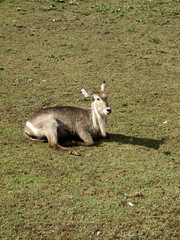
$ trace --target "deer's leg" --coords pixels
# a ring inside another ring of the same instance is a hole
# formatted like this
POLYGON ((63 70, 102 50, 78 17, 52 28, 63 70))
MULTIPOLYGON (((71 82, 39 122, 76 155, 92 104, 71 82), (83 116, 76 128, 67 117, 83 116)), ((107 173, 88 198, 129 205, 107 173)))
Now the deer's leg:
POLYGON ((67 141, 65 144, 65 146, 90 146, 94 145, 94 142, 89 132, 85 132, 83 131, 79 133, 79 137, 83 140, 83 142, 77 141, 69 141, 71 142, 67 141))
POLYGON ((57 123, 53 124, 51 124, 51 128, 49 125, 49 129, 47 133, 46 134, 47 140, 48 138, 48 143, 49 147, 54 149, 66 152, 70 154, 76 155, 79 156, 80 154, 79 152, 70 148, 63 147, 58 144, 57 129, 57 123))
POLYGON ((70 148, 63 147, 56 143, 57 144, 53 143, 55 144, 49 144, 49 147, 55 149, 55 150, 59 150, 65 152, 66 152, 73 155, 80 156, 81 155, 80 152, 70 148))
POLYGON ((24 131, 24 133, 25 137, 26 137, 31 140, 34 141, 36 141, 47 142, 47 138, 43 137, 36 136, 32 130, 33 129, 31 129, 27 126, 25 126, 24 131))
POLYGON ((28 134, 28 132, 24 131, 24 135, 29 139, 33 141, 47 142, 47 138, 43 137, 45 138, 42 137, 42 138, 35 137, 28 134))

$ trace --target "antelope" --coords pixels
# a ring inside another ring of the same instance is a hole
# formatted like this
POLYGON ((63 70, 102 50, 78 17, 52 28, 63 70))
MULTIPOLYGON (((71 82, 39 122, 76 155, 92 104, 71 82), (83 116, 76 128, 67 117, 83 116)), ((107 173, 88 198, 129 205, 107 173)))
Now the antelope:
POLYGON ((63 106, 51 107, 40 110, 33 114, 31 118, 27 121, 25 126, 24 131, 25 136, 31 140, 38 141, 48 141, 49 147, 55 149, 63 151, 75 155, 80 155, 80 152, 68 147, 71 146, 91 146, 94 144, 94 140, 100 137, 105 138, 107 135, 106 130, 107 120, 107 116, 111 113, 111 109, 108 105, 106 91, 106 84, 104 80, 101 85, 100 92, 95 92, 93 93, 87 92, 84 88, 80 90, 84 96, 91 98, 91 108, 83 107, 63 106))

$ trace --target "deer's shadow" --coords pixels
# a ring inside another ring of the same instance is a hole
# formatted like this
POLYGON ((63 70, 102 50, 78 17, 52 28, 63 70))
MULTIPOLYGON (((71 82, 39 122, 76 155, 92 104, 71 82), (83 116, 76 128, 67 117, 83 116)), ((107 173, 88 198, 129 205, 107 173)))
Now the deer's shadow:
POLYGON ((165 142, 165 138, 163 138, 160 140, 152 139, 148 138, 144 138, 129 136, 124 135, 120 134, 111 134, 113 133, 109 134, 107 139, 104 141, 111 142, 116 142, 124 144, 128 144, 135 145, 143 146, 149 148, 155 149, 155 150, 159 149, 160 145, 161 145, 165 142))

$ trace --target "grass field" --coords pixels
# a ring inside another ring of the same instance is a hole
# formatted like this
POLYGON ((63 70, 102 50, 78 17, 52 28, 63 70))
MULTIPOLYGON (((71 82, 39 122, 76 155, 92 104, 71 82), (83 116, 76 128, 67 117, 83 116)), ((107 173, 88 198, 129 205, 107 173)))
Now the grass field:
POLYGON ((74 0, 34 0, 28 1, 0 0, 0 67, 1 93, 1 124, 0 185, 0 239, 7 240, 33 239, 75 240, 101 239, 105 240, 116 239, 124 240, 157 239, 169 240, 180 239, 179 226, 180 215, 179 134, 179 69, 179 0, 112 0, 108 1, 74 0), (105 80, 108 85, 109 104, 113 110, 109 118, 108 129, 111 139, 99 141, 92 147, 73 147, 82 153, 77 157, 49 149, 47 143, 36 143, 28 140, 22 135, 26 120, 39 108, 61 105, 90 106, 89 102, 82 95, 80 90, 83 86, 86 90, 99 90, 100 84, 105 80))

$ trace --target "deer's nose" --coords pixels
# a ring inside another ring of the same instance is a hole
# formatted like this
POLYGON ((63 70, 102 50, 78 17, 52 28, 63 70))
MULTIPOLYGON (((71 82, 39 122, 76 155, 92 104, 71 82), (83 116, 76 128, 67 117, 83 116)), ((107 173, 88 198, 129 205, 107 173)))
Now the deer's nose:
POLYGON ((106 114, 110 114, 112 111, 110 107, 106 108, 106 114))

